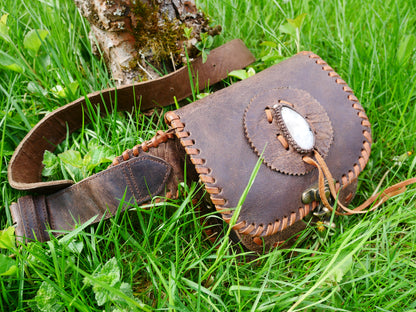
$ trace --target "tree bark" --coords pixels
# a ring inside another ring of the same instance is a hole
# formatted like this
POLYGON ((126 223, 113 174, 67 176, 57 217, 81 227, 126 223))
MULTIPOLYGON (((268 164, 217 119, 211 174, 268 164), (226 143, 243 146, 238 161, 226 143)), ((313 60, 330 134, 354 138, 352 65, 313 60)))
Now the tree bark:
POLYGON ((128 84, 137 81, 153 79, 159 77, 161 73, 171 72, 186 63, 185 48, 190 58, 195 57, 199 52, 194 45, 200 40, 200 34, 206 32, 213 36, 220 32, 220 27, 211 28, 207 17, 197 10, 194 1, 176 0, 74 0, 82 15, 87 18, 91 26, 90 40, 92 44, 94 53, 103 55, 106 63, 118 85, 128 84), (191 34, 186 37, 185 33, 191 34))

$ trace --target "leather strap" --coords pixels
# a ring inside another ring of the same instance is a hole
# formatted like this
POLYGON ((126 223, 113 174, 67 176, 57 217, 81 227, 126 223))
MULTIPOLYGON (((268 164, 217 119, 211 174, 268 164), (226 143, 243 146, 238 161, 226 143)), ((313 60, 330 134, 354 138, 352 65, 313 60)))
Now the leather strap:
POLYGON ((12 217, 16 225, 15 233, 19 237, 24 237, 28 240, 35 240, 44 241, 49 240, 48 228, 60 231, 67 231, 73 229, 75 224, 81 224, 96 216, 95 221, 99 221, 103 216, 107 218, 115 214, 120 205, 124 208, 135 203, 143 204, 162 192, 171 172, 171 165, 159 158, 144 154, 103 171, 67 188, 50 195, 29 195, 19 198, 17 203, 13 203, 10 207, 12 217))
MULTIPOLYGON (((142 153, 136 157, 113 166, 76 184, 71 180, 41 182, 41 176, 43 155, 45 150, 53 151, 57 145, 63 141, 66 136, 92 120, 88 112, 106 114, 114 110, 121 111, 146 110, 156 107, 166 106, 174 102, 174 97, 179 100, 186 98, 192 94, 188 68, 184 67, 156 80, 142 82, 92 93, 62 107, 47 115, 29 132, 16 149, 9 164, 8 175, 10 185, 15 189, 36 192, 41 195, 29 195, 19 198, 17 203, 12 203, 10 209, 16 229, 16 236, 27 241, 34 239, 44 241, 49 239, 48 229, 59 231, 67 231, 73 229, 75 224, 84 222, 94 217, 97 223, 103 216, 107 218, 115 214, 121 202, 123 210, 129 203, 143 204, 165 191, 169 193, 175 190, 172 186, 183 172, 179 172, 181 165, 180 153, 176 141, 166 142, 170 135, 164 135, 162 139, 158 139, 158 135, 141 147, 142 153), (145 154, 149 147, 154 147, 153 153, 145 154), (168 156, 160 159, 159 154, 168 156)), ((205 64, 200 57, 191 63, 194 85, 201 89, 225 79, 229 72, 245 67, 252 63, 255 59, 242 41, 237 39, 211 51, 205 64)), ((55 236, 60 232, 52 232, 55 236)))
MULTIPOLYGON (((75 182, 68 180, 42 182, 41 178, 43 154, 45 150, 53 151, 57 145, 65 139, 68 133, 71 133, 92 120, 86 112, 93 110, 105 114, 114 110, 121 111, 132 111, 137 108, 143 111, 156 107, 166 106, 173 103, 174 96, 179 100, 183 99, 192 94, 191 85, 187 66, 182 68, 168 75, 154 80, 142 82, 117 88, 112 88, 90 94, 64 106, 47 115, 29 132, 16 149, 11 159, 8 169, 8 179, 11 186, 16 189, 46 193, 50 193, 69 186, 75 182)), ((197 85, 201 89, 210 84, 214 84, 226 78, 229 72, 245 67, 252 63, 255 59, 241 40, 236 39, 211 51, 206 63, 199 58, 192 62, 193 78, 199 80, 197 85)))

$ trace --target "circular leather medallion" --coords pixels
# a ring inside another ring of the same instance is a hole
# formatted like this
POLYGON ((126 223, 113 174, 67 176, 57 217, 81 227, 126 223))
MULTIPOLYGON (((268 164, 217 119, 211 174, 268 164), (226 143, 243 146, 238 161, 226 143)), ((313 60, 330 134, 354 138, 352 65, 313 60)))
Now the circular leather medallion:
POLYGON ((313 149, 317 150, 323 157, 326 157, 333 139, 333 131, 330 120, 323 106, 305 90, 290 88, 278 88, 260 93, 253 97, 245 111, 243 123, 246 137, 254 151, 259 156, 263 153, 264 163, 273 170, 292 175, 304 175, 315 167, 305 163, 301 158, 307 154, 298 148, 282 124, 278 111, 282 106, 289 107, 305 119, 314 135, 314 144, 313 149), (289 144, 284 144, 277 138, 282 135, 289 144), (265 113, 268 109, 272 112, 265 113))

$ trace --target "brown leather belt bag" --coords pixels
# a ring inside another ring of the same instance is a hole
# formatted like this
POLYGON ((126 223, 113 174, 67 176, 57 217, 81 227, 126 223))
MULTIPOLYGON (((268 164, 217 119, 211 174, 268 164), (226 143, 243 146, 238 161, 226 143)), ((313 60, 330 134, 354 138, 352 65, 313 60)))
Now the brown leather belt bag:
MULTIPOLYGON (((161 106, 170 104, 174 97, 185 98, 191 92, 186 68, 154 81, 95 93, 65 106, 45 117, 24 139, 13 156, 9 166, 9 183, 16 189, 33 191, 38 194, 24 196, 10 207, 17 235, 26 240, 48 240, 50 234, 58 234, 72 229, 76 222, 84 222, 96 216, 96 220, 115 214, 122 198, 127 202, 144 204, 157 195, 175 198, 178 182, 183 181, 185 153, 195 167, 189 178, 203 183, 213 205, 226 223, 230 222, 259 159, 261 164, 236 220, 233 224, 233 238, 247 249, 257 251, 268 250, 287 242, 306 226, 305 218, 313 212, 332 211, 331 199, 338 198, 338 213, 362 213, 376 199, 378 205, 390 196, 403 191, 405 185, 416 182, 413 178, 391 188, 352 211, 346 207, 355 195, 357 178, 369 159, 371 142, 370 124, 364 110, 345 82, 318 56, 309 52, 303 52, 255 75, 164 116, 170 129, 165 132, 159 131, 154 138, 123 153, 108 169, 75 184, 71 181, 41 182, 42 157, 45 150, 51 150, 64 139, 66 135, 80 127, 87 100, 101 108, 100 112, 111 110, 117 95, 117 110, 131 110, 134 106, 134 97, 141 97, 141 109, 146 110, 154 106, 154 102, 161 106)), ((248 65, 255 60, 240 40, 235 40, 211 52, 205 65, 197 59, 192 65, 202 88, 209 79, 212 84, 226 77, 228 72, 248 65)), ((224 225, 218 222, 215 229, 220 229, 224 225)))

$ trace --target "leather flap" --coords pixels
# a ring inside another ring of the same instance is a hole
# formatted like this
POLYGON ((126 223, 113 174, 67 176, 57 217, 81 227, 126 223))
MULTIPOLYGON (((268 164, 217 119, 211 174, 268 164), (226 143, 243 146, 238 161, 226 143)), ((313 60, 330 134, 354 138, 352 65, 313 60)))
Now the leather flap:
POLYGON ((193 104, 167 114, 166 120, 176 132, 192 161, 213 202, 225 221, 229 221, 248 182, 259 156, 263 153, 263 162, 243 206, 235 228, 240 233, 255 236, 268 236, 281 231, 303 218, 316 207, 318 203, 303 204, 301 198, 302 192, 317 182, 318 173, 316 169, 302 161, 303 155, 311 155, 311 151, 300 149, 276 121, 276 112, 268 116, 266 109, 274 110, 282 106, 287 106, 305 119, 314 133, 314 148, 322 155, 336 180, 338 188, 347 186, 354 182, 367 163, 370 152, 371 137, 368 119, 353 92, 332 68, 315 54, 308 52, 303 52, 264 71, 204 98, 193 104), (290 144, 286 147, 278 140, 278 135, 283 135, 290 144))

